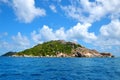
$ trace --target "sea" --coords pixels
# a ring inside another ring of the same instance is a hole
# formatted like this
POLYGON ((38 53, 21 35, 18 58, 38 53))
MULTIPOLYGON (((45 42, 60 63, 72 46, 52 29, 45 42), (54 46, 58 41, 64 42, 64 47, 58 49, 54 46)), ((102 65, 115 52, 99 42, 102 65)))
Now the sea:
POLYGON ((14 57, 0 57, 0 80, 120 80, 120 58, 28 58, 18 57, 20 58, 14 57))

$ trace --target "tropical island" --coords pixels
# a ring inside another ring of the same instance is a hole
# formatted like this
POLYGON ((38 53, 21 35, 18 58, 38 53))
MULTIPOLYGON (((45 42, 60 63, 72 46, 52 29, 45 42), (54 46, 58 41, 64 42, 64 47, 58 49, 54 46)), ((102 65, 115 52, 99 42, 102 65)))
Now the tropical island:
POLYGON ((103 52, 105 53, 100 53, 96 50, 93 50, 86 48, 83 46, 77 43, 73 42, 67 42, 63 40, 51 40, 53 41, 44 42, 43 44, 39 44, 29 49, 24 50, 19 52, 8 52, 1 56, 17 57, 110 57, 110 58, 115 56, 110 53, 107 53, 103 52))

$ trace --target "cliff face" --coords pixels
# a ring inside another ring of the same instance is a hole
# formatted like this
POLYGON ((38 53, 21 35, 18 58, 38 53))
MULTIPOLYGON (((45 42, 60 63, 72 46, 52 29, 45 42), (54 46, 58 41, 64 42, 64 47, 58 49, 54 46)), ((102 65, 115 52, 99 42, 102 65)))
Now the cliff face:
POLYGON ((79 44, 72 42, 67 42, 63 40, 54 40, 56 41, 51 41, 43 43, 44 44, 39 44, 35 46, 32 48, 24 50, 25 51, 18 52, 14 54, 6 55, 6 56, 21 57, 115 57, 110 53, 99 53, 98 51, 94 50, 88 49, 84 47, 79 44))
POLYGON ((76 57, 115 57, 110 53, 104 53, 106 52, 102 53, 99 53, 99 52, 95 50, 91 50, 83 47, 80 47, 76 48, 73 52, 73 53, 75 56, 76 57))
POLYGON ((99 52, 95 50, 92 50, 82 47, 83 48, 79 47, 75 49, 73 53, 74 53, 76 57, 102 57, 102 56, 99 52))

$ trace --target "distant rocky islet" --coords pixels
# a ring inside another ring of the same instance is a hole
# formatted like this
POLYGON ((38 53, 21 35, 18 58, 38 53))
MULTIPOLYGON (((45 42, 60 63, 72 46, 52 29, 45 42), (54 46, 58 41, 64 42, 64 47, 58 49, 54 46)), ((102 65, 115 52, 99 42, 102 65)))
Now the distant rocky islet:
POLYGON ((116 57, 110 53, 106 52, 100 53, 96 50, 92 50, 84 47, 79 44, 78 44, 74 42, 69 42, 62 40, 51 40, 53 41, 44 42, 43 44, 39 44, 33 47, 34 48, 27 49, 23 51, 19 52, 8 52, 1 56, 17 57, 81 57, 79 58, 84 57, 89 58, 98 57, 102 58, 103 57, 111 57, 109 58, 116 57))

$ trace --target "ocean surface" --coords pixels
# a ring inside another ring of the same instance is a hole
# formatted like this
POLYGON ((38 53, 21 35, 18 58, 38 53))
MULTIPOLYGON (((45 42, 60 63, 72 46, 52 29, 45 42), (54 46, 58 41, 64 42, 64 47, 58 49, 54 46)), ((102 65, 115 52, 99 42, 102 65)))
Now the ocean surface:
POLYGON ((23 58, 5 57, 0 57, 0 80, 120 80, 120 58, 23 58))

